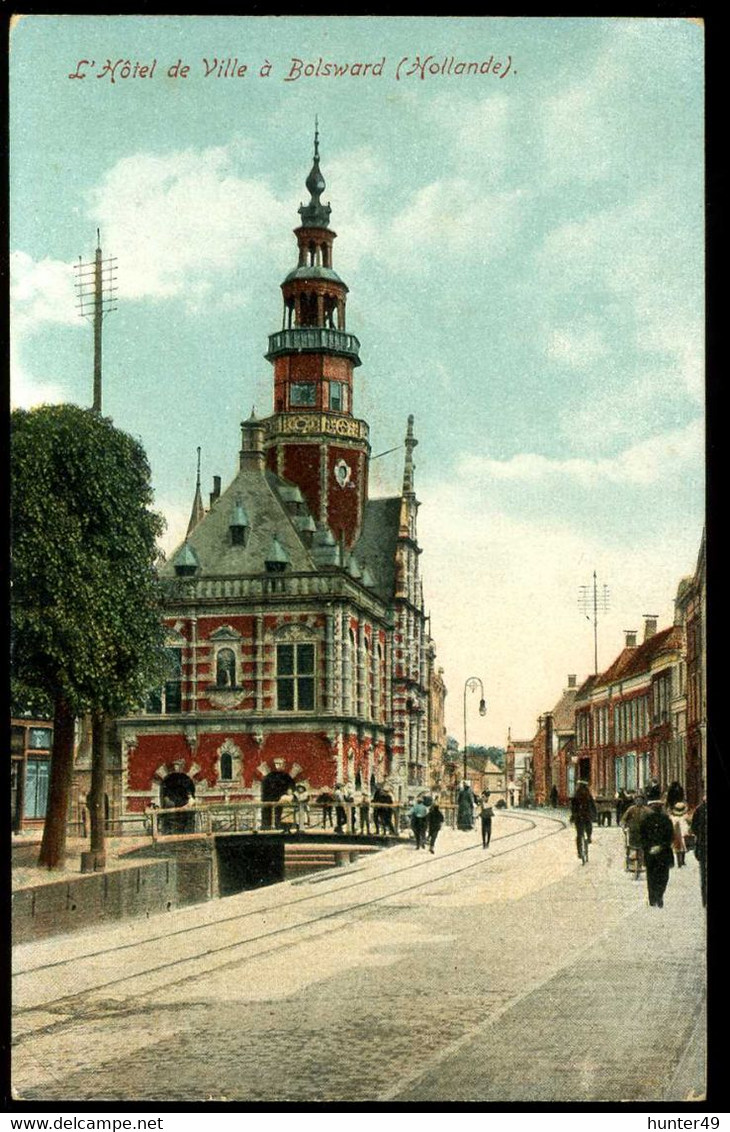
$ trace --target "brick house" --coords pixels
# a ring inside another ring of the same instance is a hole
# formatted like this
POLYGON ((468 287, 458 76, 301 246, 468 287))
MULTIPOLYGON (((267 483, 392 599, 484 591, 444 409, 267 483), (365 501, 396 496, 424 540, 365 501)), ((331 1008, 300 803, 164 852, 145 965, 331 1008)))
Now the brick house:
MULTIPOLYGON (((575 702, 575 737, 574 776, 588 781, 595 796, 613 797, 621 787, 631 791, 643 788, 653 777, 658 779, 662 790, 682 772, 673 755, 674 749, 671 704, 674 689, 683 665, 684 633, 678 624, 657 632, 657 619, 647 615, 645 619, 644 640, 638 645, 636 632, 628 630, 624 648, 605 672, 589 677, 578 690, 575 702)), ((569 793, 576 778, 568 776, 569 793)))

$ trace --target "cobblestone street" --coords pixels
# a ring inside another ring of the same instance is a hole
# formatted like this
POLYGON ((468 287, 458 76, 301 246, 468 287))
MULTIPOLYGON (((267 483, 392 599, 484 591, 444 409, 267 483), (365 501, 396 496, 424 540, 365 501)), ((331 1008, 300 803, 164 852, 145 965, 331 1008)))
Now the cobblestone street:
POLYGON ((187 1102, 224 1099, 241 1102, 652 1101, 698 1099, 704 1094, 704 923, 696 861, 672 872, 663 910, 648 907, 645 887, 623 871, 623 835, 615 828, 596 829, 587 867, 577 859, 572 831, 552 817, 534 812, 496 816, 492 846, 482 851, 479 834, 444 831, 434 858, 405 843, 347 868, 98 932, 85 932, 16 948, 14 1087, 24 1100, 187 1102))

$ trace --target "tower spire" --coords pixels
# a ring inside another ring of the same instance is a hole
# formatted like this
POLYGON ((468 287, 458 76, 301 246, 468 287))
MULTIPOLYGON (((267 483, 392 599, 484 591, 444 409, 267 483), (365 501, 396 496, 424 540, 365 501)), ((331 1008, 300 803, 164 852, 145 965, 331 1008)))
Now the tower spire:
POLYGON ((406 453, 405 457, 402 494, 410 496, 414 495, 414 476, 415 466, 413 460, 413 450, 419 442, 414 438, 413 431, 414 417, 411 413, 408 418, 407 431, 405 442, 406 453))
POLYGON ((193 530, 205 515, 201 492, 201 449, 199 445, 197 449, 197 473, 195 494, 186 536, 188 538, 193 530))
POLYGON ((310 194, 310 200, 308 205, 300 205, 299 211, 303 226, 323 228, 328 227, 331 208, 329 204, 323 205, 320 198, 326 187, 326 183, 320 169, 318 117, 315 117, 315 125, 313 163, 305 182, 305 186, 310 194))

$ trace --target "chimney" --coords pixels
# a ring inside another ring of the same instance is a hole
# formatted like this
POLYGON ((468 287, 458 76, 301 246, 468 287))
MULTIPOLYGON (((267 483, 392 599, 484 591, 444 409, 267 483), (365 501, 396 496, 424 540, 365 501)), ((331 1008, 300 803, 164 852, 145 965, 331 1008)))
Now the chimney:
POLYGON ((239 460, 240 470, 245 468, 262 472, 265 468, 264 441, 264 430, 261 423, 252 411, 252 415, 248 420, 241 422, 242 438, 242 445, 239 460))
POLYGON ((654 635, 656 635, 658 619, 656 615, 643 615, 645 624, 644 627, 644 641, 646 641, 654 635))
POLYGON ((624 630, 625 636, 625 648, 635 648, 637 645, 637 630, 624 630))
POLYGON ((577 686, 577 674, 568 674, 568 689, 575 689, 577 686))
POLYGON ((221 477, 217 475, 213 477, 213 489, 209 494, 209 504, 211 508, 220 496, 221 490, 221 477))

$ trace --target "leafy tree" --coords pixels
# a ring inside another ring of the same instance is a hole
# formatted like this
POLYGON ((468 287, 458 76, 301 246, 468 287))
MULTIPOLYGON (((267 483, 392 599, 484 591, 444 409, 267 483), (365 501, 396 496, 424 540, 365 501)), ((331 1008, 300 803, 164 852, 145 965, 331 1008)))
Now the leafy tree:
POLYGON ((165 523, 150 507, 153 499, 147 458, 139 442, 93 411, 68 404, 13 411, 11 418, 11 628, 14 693, 19 701, 39 703, 44 696, 53 704, 54 732, 48 807, 39 863, 53 869, 64 864, 67 815, 73 765, 73 725, 76 716, 90 711, 97 724, 104 713, 120 714, 140 704, 147 690, 163 678, 164 655, 156 541, 165 523))

